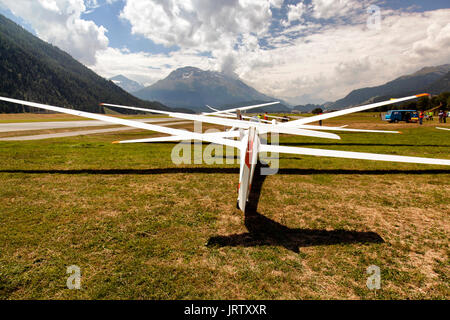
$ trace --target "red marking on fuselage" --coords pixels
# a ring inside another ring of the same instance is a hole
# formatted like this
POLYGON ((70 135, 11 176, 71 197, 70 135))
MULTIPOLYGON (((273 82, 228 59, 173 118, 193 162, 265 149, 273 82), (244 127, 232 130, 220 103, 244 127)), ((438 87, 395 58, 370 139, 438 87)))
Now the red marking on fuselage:
POLYGON ((253 146, 253 138, 255 137, 252 137, 252 140, 249 140, 246 152, 245 163, 249 169, 251 165, 250 162, 251 160, 252 162, 253 146))

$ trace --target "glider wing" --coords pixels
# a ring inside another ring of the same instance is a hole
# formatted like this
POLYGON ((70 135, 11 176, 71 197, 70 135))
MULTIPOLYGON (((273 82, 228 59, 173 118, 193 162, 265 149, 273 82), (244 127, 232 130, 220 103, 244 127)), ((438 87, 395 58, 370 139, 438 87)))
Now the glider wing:
POLYGON ((343 151, 308 148, 293 147, 262 144, 260 147, 260 152, 268 152, 283 153, 304 155, 319 156, 343 158, 354 159, 397 162, 412 163, 427 164, 442 165, 450 165, 450 159, 443 159, 427 158, 417 157, 403 156, 380 154, 356 152, 343 151))
POLYGON ((135 121, 113 117, 92 113, 65 108, 38 103, 4 97, 0 97, 0 100, 17 104, 25 105, 42 109, 64 113, 87 118, 94 119, 116 124, 147 130, 173 135, 183 136, 187 138, 210 142, 239 148, 241 146, 235 141, 218 137, 204 136, 204 134, 192 132, 184 130, 161 126, 135 121))

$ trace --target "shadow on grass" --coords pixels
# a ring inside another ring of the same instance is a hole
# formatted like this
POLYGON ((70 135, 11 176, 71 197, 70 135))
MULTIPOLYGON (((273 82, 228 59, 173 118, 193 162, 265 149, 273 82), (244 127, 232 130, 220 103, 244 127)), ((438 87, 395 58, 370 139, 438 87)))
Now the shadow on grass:
MULTIPOLYGON (((235 167, 212 167, 179 167, 159 168, 137 169, 0 169, 0 173, 12 173, 35 174, 89 174, 122 175, 127 174, 144 175, 167 174, 189 173, 222 174, 239 174, 239 168, 235 167)), ((416 170, 412 169, 388 169, 384 170, 378 169, 369 169, 365 170, 351 169, 319 169, 297 168, 282 168, 278 170, 277 174, 296 175, 324 174, 361 175, 378 175, 401 174, 415 175, 430 174, 450 174, 450 169, 420 169, 416 170)))
POLYGON ((207 246, 240 246, 247 247, 268 245, 269 246, 282 246, 289 250, 298 253, 300 247, 349 243, 383 243, 384 241, 377 233, 340 230, 326 231, 328 230, 300 229, 298 228, 292 229, 266 217, 257 212, 257 207, 259 202, 262 186, 266 177, 265 175, 260 175, 260 171, 263 165, 258 163, 248 202, 244 216, 244 222, 246 227, 249 232, 224 236, 215 236, 210 238, 207 243, 207 246))

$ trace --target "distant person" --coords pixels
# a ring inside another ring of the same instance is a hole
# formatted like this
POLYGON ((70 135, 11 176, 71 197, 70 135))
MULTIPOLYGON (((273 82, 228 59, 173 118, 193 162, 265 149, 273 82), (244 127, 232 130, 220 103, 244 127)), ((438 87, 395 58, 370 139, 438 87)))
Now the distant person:
POLYGON ((424 112, 422 111, 420 111, 419 116, 419 124, 422 125, 423 124, 424 112))
POLYGON ((447 116, 448 116, 447 112, 443 112, 443 118, 442 116, 443 120, 443 123, 446 123, 447 116))
POLYGON ((268 120, 268 115, 266 111, 264 114, 264 120, 268 120))
POLYGON ((443 117, 444 113, 443 110, 440 110, 438 115, 439 119, 439 123, 442 123, 443 121, 443 117))
POLYGON ((429 113, 429 118, 432 122, 433 120, 433 113, 431 110, 429 113))
MULTIPOLYGON (((322 126, 322 120, 319 120, 319 125, 322 126)), ((319 115, 322 115, 324 113, 320 112, 319 115)))

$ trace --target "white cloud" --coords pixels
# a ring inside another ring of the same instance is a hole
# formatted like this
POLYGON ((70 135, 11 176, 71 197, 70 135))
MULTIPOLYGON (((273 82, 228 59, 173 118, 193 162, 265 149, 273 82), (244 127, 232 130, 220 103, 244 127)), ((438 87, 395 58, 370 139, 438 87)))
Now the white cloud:
MULTIPOLYGON (((205 52, 209 52, 208 64, 211 68, 222 71, 230 75, 234 75, 236 69, 245 56, 248 68, 266 66, 272 63, 268 57, 256 58, 261 51, 259 39, 268 35, 269 28, 272 22, 272 9, 281 7, 284 0, 235 0, 221 1, 199 0, 169 0, 165 1, 153 0, 128 0, 119 17, 128 21, 131 25, 133 33, 142 35, 156 43, 168 46, 177 46, 181 49, 177 55, 184 56, 185 52, 190 51, 193 55, 205 52)), ((183 65, 192 65, 187 62, 183 65)))
POLYGON ((39 0, 39 1, 43 8, 44 8, 51 11, 58 12, 59 12, 59 9, 57 5, 55 0, 39 0))
POLYGON ((88 8, 95 8, 99 7, 98 0, 84 0, 85 6, 88 8))
POLYGON ((149 1, 139 0, 128 0, 120 15, 121 18, 130 22, 133 33, 142 35, 156 43, 168 46, 177 46, 183 49, 191 49, 201 52, 208 51, 218 58, 229 54, 242 37, 250 34, 261 36, 266 33, 270 25, 272 16, 271 7, 280 5, 281 1, 241 0, 218 1, 202 0, 168 0, 164 1, 154 0, 149 1))
POLYGON ((449 49, 450 47, 450 22, 447 23, 445 20, 437 21, 429 25, 426 31, 426 38, 420 40, 415 42, 412 47, 411 53, 419 57, 424 56, 431 56, 435 55, 446 48, 449 49))
POLYGON ((316 18, 328 19, 337 17, 348 16, 351 12, 362 8, 363 4, 363 1, 353 0, 312 0, 311 4, 313 11, 313 16, 316 18))
MULTIPOLYGON (((324 3, 312 2, 316 7, 307 8, 297 5, 305 10, 301 15, 291 16, 291 20, 299 18, 300 23, 283 29, 277 34, 272 34, 267 30, 271 17, 271 13, 259 21, 262 32, 254 34, 245 22, 243 26, 225 25, 231 21, 238 21, 231 17, 219 23, 220 11, 208 21, 203 19, 213 8, 198 9, 194 18, 190 18, 188 25, 193 28, 191 37, 185 35, 186 30, 182 30, 172 38, 164 36, 164 32, 154 36, 155 30, 149 30, 153 23, 142 26, 142 32, 148 32, 149 38, 163 37, 168 45, 177 43, 173 39, 179 38, 181 49, 168 55, 150 55, 141 53, 142 60, 121 52, 115 52, 116 59, 123 61, 124 73, 133 60, 133 70, 138 63, 135 61, 142 61, 141 67, 133 71, 135 81, 149 78, 148 83, 161 78, 177 67, 191 65, 206 69, 218 69, 230 74, 236 74, 262 92, 275 96, 289 97, 304 96, 310 100, 335 100, 343 97, 350 91, 361 87, 378 85, 404 74, 412 72, 426 65, 435 65, 450 62, 449 42, 450 38, 450 9, 438 10, 422 13, 382 10, 381 30, 369 29, 366 24, 368 14, 365 7, 359 6, 359 12, 345 7, 350 1, 343 1, 340 6, 334 7, 334 11, 324 3), (350 17, 348 22, 341 20, 326 24, 322 24, 309 20, 301 20, 305 15, 310 18, 315 15, 325 18, 350 17), (263 37, 272 48, 261 48, 258 42, 263 37), (211 57, 200 57, 197 52, 211 50, 211 57), (150 70, 144 66, 150 66, 160 68, 150 70), (198 27, 194 22, 197 18, 201 22, 198 27), (221 24, 217 30, 211 26, 221 24)), ((171 18, 174 25, 162 26, 163 30, 178 30, 176 25, 182 12, 172 6, 168 12, 175 12, 171 18)), ((242 14, 232 9, 229 16, 242 14)), ((129 0, 128 5, 137 1, 129 0)), ((145 13, 138 21, 146 17, 145 13)), ((373 1, 366 1, 367 6, 373 1)), ((131 25, 140 26, 139 22, 131 25)), ((99 62, 104 58, 98 56, 99 62)))
POLYGON ((120 74, 124 75, 129 78, 144 84, 149 85, 154 82, 167 76, 172 71, 177 68, 187 66, 195 66, 204 69, 209 69, 214 68, 214 61, 207 57, 197 55, 196 53, 187 51, 183 52, 173 52, 169 54, 153 54, 142 52, 131 53, 126 48, 120 49, 108 48, 108 49, 97 52, 97 62, 93 69, 96 72, 107 78, 120 74))
POLYGON ((287 16, 287 20, 283 20, 282 23, 285 26, 289 26, 292 22, 296 21, 301 20, 303 15, 306 13, 307 7, 303 2, 299 2, 298 4, 294 5, 289 4, 287 7, 288 11, 287 16))
POLYGON ((279 8, 283 5, 284 1, 285 0, 269 0, 270 5, 275 8, 279 8))
POLYGON ((371 30, 363 23, 357 24, 321 26, 312 33, 290 40, 288 45, 279 46, 271 50, 260 50, 255 58, 252 52, 240 58, 236 71, 239 75, 263 92, 277 96, 291 97, 305 95, 331 101, 341 98, 354 89, 362 87, 379 85, 405 74, 413 72, 425 66, 444 64, 450 62, 450 32, 450 8, 422 13, 411 13, 388 12, 383 17, 380 30, 371 30), (258 66, 253 60, 270 61, 266 66, 258 66))
MULTIPOLYGON (((105 34, 108 31, 102 26, 98 26, 92 21, 88 21, 81 18, 81 14, 87 10, 83 0, 40 0, 36 1, 30 0, 0 0, 1 4, 11 10, 13 14, 20 17, 28 22, 33 28, 40 38, 57 46, 71 54, 73 57, 88 65, 94 65, 96 61, 95 58, 97 51, 106 49, 108 45, 108 39, 105 34)), ((97 0, 91 0, 86 3, 92 8, 97 5, 97 0)))

